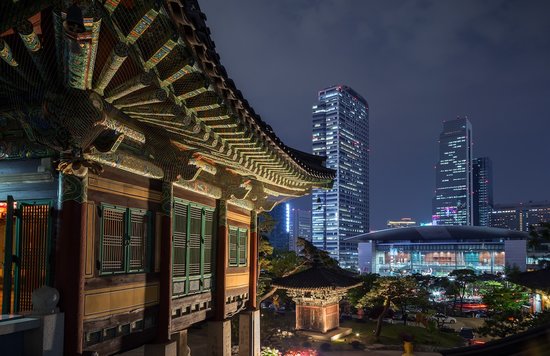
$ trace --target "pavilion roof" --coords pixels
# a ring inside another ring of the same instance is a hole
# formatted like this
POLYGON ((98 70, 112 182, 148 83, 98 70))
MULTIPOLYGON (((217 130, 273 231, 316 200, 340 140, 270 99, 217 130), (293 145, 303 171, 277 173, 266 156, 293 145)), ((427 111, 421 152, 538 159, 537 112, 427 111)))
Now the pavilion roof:
POLYGON ((134 165, 153 164, 150 174, 158 176, 174 169, 174 176, 197 177, 181 167, 191 164, 221 168, 243 177, 264 184, 268 195, 297 196, 306 194, 313 188, 330 187, 336 171, 324 167, 324 159, 288 147, 251 106, 222 65, 204 15, 196 0, 79 1, 75 6, 72 1, 40 0, 8 2, 7 10, 0 14, 0 111, 22 125, 21 129, 31 140, 63 153, 83 151, 92 160, 108 163, 113 166, 122 165, 127 153, 140 156, 141 161, 131 161, 134 165), (68 23, 70 8, 74 19, 76 5, 84 20, 82 31, 68 23))
POLYGON ((343 290, 352 288, 360 285, 361 281, 357 278, 352 273, 337 267, 333 268, 323 266, 319 264, 313 264, 311 267, 305 270, 285 277, 274 279, 272 283, 272 286, 282 289, 295 290, 318 290, 322 289, 343 290))

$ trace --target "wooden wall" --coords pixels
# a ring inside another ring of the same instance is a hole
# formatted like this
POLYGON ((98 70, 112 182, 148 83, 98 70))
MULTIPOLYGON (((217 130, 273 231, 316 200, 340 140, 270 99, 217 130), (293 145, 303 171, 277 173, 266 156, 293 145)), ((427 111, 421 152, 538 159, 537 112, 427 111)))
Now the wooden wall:
MULTIPOLYGON (((95 351, 105 354, 134 347, 155 340, 159 306, 160 282, 159 270, 160 262, 159 254, 161 238, 168 238, 161 235, 161 211, 162 183, 157 181, 107 167, 101 176, 90 175, 88 182, 88 201, 86 205, 85 259, 84 316, 84 350, 95 351), (98 267, 99 260, 101 219, 99 213, 101 204, 143 209, 152 212, 153 220, 153 256, 149 272, 111 275, 100 275, 98 267)), ((170 332, 184 330, 193 324, 210 318, 213 314, 214 305, 215 283, 211 291, 179 297, 173 297, 171 301, 171 313, 170 332)), ((243 308, 248 299, 251 256, 250 255, 250 238, 248 238, 247 252, 248 262, 246 266, 229 267, 228 256, 216 256, 216 263, 224 263, 227 271, 225 276, 214 276, 214 278, 225 278, 226 284, 224 314, 230 315, 243 308)), ((228 204, 227 217, 227 225, 247 229, 250 237, 250 211, 228 204)), ((195 193, 189 190, 174 186, 173 197, 212 208, 216 208, 216 199, 195 193)))

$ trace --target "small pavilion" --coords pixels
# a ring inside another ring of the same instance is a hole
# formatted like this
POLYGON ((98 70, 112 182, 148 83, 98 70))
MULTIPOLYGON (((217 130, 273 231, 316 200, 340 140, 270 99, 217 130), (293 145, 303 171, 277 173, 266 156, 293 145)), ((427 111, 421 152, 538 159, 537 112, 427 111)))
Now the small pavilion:
POLYGON ((330 339, 334 339, 351 333, 351 329, 344 329, 339 327, 339 302, 349 289, 359 286, 361 282, 350 273, 340 268, 332 268, 324 266, 315 261, 310 268, 292 275, 273 280, 272 285, 280 289, 286 289, 288 294, 296 304, 296 330, 303 331, 309 336, 330 339))

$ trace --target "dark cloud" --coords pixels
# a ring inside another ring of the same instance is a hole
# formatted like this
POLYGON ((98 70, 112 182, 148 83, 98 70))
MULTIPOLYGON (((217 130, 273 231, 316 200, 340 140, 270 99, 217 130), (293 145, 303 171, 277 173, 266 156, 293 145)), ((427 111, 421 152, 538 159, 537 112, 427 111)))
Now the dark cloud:
POLYGON ((467 114, 474 126, 475 156, 488 156, 493 158, 496 202, 505 202, 549 199, 550 170, 547 166, 550 149, 546 143, 550 128, 550 2, 545 0, 443 1, 437 0, 415 1, 288 0, 270 1, 246 0, 210 0, 201 2, 223 63, 238 86, 255 109, 287 144, 306 151, 311 151, 311 108, 319 89, 338 83, 350 85, 367 99, 371 108, 371 224, 373 228, 382 228, 386 219, 408 216, 421 220, 429 220, 435 179, 433 169, 438 153, 437 139, 444 120, 467 114))

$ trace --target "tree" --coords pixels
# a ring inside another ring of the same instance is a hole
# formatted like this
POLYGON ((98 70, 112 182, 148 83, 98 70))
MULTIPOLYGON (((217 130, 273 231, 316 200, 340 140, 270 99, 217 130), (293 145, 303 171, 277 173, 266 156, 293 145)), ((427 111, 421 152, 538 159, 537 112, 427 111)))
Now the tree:
POLYGON ((378 341, 382 328, 382 323, 384 318, 392 306, 399 309, 407 305, 427 302, 427 292, 418 287, 417 283, 413 277, 379 277, 373 284, 373 288, 359 300, 358 308, 365 306, 382 306, 382 311, 378 317, 375 333, 375 337, 378 341))
POLYGON ((522 310, 522 306, 529 302, 529 297, 524 288, 512 283, 506 283, 509 285, 504 285, 503 283, 494 281, 496 282, 488 282, 483 293, 483 302, 487 305, 488 309, 496 313, 512 314, 516 312, 520 312, 522 310))
POLYGON ((371 273, 369 274, 365 274, 358 276, 362 283, 359 287, 354 288, 348 291, 347 296, 350 303, 354 306, 358 304, 361 298, 367 294, 371 290, 373 286, 375 281, 380 278, 379 274, 371 273))
POLYGON ((463 303, 467 288, 468 284, 474 282, 476 278, 475 272, 469 269, 458 269, 452 271, 449 275, 449 277, 454 277, 454 282, 456 286, 459 298, 460 298, 460 310, 462 313, 463 307, 463 303))

